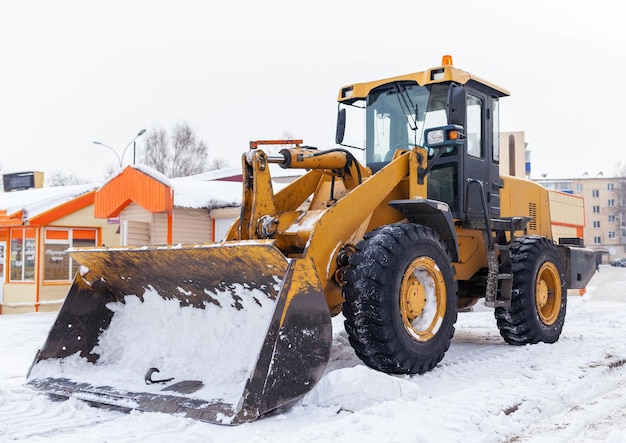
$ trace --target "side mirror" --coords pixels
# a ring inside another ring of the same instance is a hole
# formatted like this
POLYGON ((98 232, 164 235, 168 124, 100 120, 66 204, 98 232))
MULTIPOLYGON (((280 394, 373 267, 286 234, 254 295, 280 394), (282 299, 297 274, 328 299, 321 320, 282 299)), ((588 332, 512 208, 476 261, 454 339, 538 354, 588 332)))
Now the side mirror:
POLYGON ((465 90, 463 86, 453 83, 452 83, 448 92, 449 114, 449 124, 452 125, 464 126, 466 117, 466 103, 465 90))
POLYGON ((336 130, 335 143, 340 145, 343 142, 345 133, 346 123, 346 112, 345 108, 341 108, 338 112, 336 130))

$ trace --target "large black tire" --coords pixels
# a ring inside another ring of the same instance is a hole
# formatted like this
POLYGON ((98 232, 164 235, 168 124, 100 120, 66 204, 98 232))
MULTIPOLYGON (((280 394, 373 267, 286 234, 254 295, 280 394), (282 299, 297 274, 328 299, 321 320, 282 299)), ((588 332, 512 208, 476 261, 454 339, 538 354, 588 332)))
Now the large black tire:
POLYGON ((558 340, 563 328, 566 311, 567 295, 565 287, 563 265, 556 248, 551 241, 543 237, 528 236, 515 239, 511 246, 511 255, 513 279, 512 286, 512 298, 510 307, 499 307, 495 309, 495 315, 500 333, 507 343, 515 345, 534 344, 540 342, 553 343, 558 340))
POLYGON ((345 327, 350 342, 358 357, 368 366, 386 373, 410 374, 423 373, 433 368, 441 361, 451 342, 457 317, 457 288, 449 252, 439 235, 429 228, 420 225, 399 223, 380 228, 369 233, 356 246, 356 252, 350 256, 351 268, 346 271, 345 302, 343 308, 345 327))

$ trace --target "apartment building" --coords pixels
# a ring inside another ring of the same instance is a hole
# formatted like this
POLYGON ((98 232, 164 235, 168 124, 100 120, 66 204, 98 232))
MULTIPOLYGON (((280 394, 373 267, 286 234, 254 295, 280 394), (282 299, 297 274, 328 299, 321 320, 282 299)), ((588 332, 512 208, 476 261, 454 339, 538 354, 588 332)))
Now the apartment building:
POLYGON ((560 179, 549 179, 545 178, 534 180, 547 188, 582 196, 585 202, 585 223, 584 235, 586 246, 601 252, 603 264, 617 258, 626 257, 626 177, 607 177, 600 175, 594 177, 586 175, 578 178, 560 179))

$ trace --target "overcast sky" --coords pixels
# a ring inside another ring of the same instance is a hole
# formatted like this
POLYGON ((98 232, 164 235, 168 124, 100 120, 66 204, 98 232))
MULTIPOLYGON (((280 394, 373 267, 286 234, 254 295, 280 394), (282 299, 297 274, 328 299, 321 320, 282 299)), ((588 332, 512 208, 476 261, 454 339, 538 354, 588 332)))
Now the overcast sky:
MULTIPOLYGON (((452 54, 455 65, 509 90, 512 95, 502 100, 501 127, 503 131, 524 131, 532 157, 533 177, 545 172, 550 177, 579 176, 582 172, 612 174, 618 161, 626 165, 626 143, 624 139, 626 88, 622 85, 626 64, 626 29, 613 1, 527 1, 523 2, 450 0, 446 2, 396 1, 294 1, 280 0, 219 2, 142 0, 97 2, 54 0, 0 1, 0 160, 6 172, 39 170, 48 173, 60 171, 101 180, 108 165, 118 164, 114 152, 91 143, 94 139, 121 151, 140 130, 187 122, 208 145, 210 157, 221 157, 237 168, 250 140, 282 137, 285 132, 321 148, 334 146, 337 90, 343 85, 424 70, 440 64, 442 54, 452 54)), ((132 148, 123 160, 132 162, 132 148)))

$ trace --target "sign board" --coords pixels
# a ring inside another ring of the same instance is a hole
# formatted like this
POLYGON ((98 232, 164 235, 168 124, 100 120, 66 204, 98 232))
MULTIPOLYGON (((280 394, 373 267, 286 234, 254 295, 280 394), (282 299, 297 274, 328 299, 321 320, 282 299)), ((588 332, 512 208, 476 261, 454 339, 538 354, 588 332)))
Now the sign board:
POLYGON ((43 172, 21 172, 19 173, 3 174, 3 185, 5 193, 6 192, 24 190, 34 188, 39 188, 43 186, 43 172))

